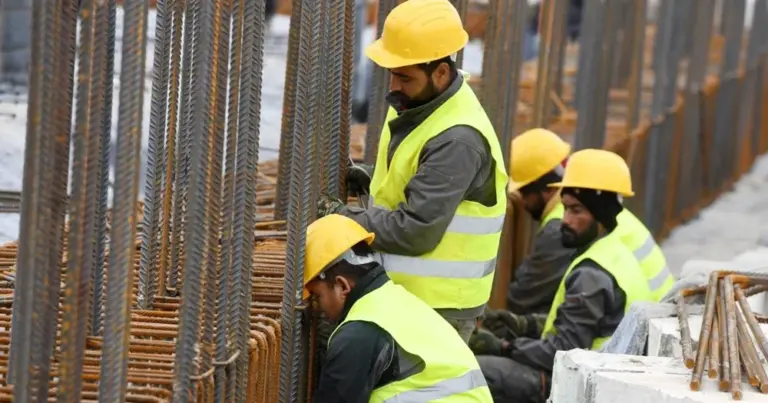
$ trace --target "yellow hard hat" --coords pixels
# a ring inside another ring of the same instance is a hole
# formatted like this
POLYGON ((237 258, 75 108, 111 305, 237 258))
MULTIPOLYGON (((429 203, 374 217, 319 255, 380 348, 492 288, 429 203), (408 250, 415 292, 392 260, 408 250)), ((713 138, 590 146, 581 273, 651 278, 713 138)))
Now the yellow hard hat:
POLYGON ((526 131, 514 138, 511 145, 510 174, 508 189, 509 194, 535 181, 561 164, 569 155, 571 148, 570 144, 562 140, 557 134, 542 128, 537 128, 526 131))
POLYGON ((367 231, 355 221, 347 217, 337 214, 330 214, 319 219, 310 224, 307 229, 304 280, 304 287, 303 295, 305 299, 309 297, 309 293, 305 286, 323 272, 328 266, 359 242, 364 241, 369 245, 373 242, 375 235, 367 231))
POLYGON ((551 184, 548 186, 559 188, 568 187, 590 189, 614 192, 625 197, 630 197, 634 195, 632 188, 630 169, 624 160, 618 155, 610 151, 598 149, 584 149, 572 154, 568 161, 563 180, 558 183, 551 184))
POLYGON ((393 8, 384 23, 381 37, 366 48, 365 53, 373 62, 382 67, 388 69, 420 64, 438 60, 455 53, 462 49, 468 41, 468 33, 464 30, 462 21, 455 7, 447 0, 409 0, 393 8))

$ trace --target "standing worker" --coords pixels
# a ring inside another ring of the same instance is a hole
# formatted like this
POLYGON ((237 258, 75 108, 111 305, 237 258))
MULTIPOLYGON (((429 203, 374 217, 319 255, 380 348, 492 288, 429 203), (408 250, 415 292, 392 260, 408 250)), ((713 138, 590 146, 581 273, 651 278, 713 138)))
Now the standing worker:
POLYGON ((366 55, 391 73, 390 92, 386 98, 390 106, 380 138, 375 167, 356 165, 350 168, 348 177, 349 189, 371 194, 367 209, 344 206, 340 200, 325 196, 318 202, 318 216, 336 212, 349 217, 377 236, 372 246, 377 251, 392 280, 420 298, 437 311, 468 341, 478 319, 483 313, 491 292, 499 242, 506 209, 506 192, 507 176, 500 146, 492 125, 462 72, 457 69, 452 58, 469 40, 455 7, 447 0, 410 0, 395 7, 386 19, 381 37, 366 49, 366 55))
POLYGON ((474 355, 448 323, 422 301, 391 281, 384 270, 373 258, 374 251, 369 246, 376 237, 347 217, 334 214, 318 219, 307 228, 306 260, 304 279, 304 298, 314 295, 320 308, 330 320, 340 323, 329 339, 326 361, 313 398, 314 403, 345 403, 397 401, 416 403, 438 401, 445 402, 492 403, 490 393, 474 355))
POLYGON ((561 232, 563 245, 575 249, 574 257, 563 278, 555 295, 540 339, 520 337, 509 342, 500 340, 496 345, 486 345, 478 359, 495 401, 543 403, 549 395, 555 352, 579 348, 597 350, 609 339, 633 302, 653 300, 638 261, 616 233, 617 217, 622 210, 621 197, 633 196, 629 168, 620 156, 605 150, 588 149, 574 153, 568 162, 562 182, 548 185, 561 190, 564 213, 561 232))

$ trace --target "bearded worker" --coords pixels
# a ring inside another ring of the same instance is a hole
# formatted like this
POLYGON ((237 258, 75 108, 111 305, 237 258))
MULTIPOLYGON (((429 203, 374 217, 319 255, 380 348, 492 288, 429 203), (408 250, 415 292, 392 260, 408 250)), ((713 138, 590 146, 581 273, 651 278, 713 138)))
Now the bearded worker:
POLYGON ((392 281, 420 298, 447 320, 467 342, 488 301, 492 287, 496 258, 506 207, 506 190, 507 176, 500 146, 492 125, 467 80, 468 76, 456 67, 452 56, 466 45, 468 37, 457 11, 448 0, 409 0, 394 8, 385 21, 381 37, 366 49, 366 55, 391 73, 390 92, 386 98, 390 106, 380 138, 375 166, 352 165, 347 177, 349 190, 370 195, 366 209, 345 206, 340 200, 326 196, 318 201, 318 216, 337 212, 351 218, 376 236, 372 244, 392 281))

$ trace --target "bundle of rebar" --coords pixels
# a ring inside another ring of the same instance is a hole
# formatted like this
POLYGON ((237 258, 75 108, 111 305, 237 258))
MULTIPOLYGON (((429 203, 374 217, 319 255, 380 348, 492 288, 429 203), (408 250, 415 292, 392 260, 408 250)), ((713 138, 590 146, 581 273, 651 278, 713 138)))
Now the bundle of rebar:
POLYGON ((768 357, 768 339, 761 329, 760 322, 768 323, 768 318, 761 317, 752 312, 747 297, 768 291, 768 275, 720 271, 711 273, 707 286, 698 288, 681 290, 677 305, 683 358, 685 365, 693 370, 689 387, 695 391, 701 390, 705 368, 709 378, 718 380, 719 391, 729 392, 734 400, 741 400, 743 393, 743 380, 763 394, 768 394, 768 376, 764 362, 768 357), (701 293, 706 293, 701 329, 695 354, 686 309, 686 297, 701 293))

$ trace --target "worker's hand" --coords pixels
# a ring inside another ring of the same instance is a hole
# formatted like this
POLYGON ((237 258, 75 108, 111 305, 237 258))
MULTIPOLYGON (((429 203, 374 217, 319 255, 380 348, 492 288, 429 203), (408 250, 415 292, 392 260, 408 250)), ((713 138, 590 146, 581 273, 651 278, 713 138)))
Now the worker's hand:
POLYGON ((519 208, 523 207, 524 205, 522 198, 522 196, 519 191, 515 190, 516 191, 507 192, 508 199, 512 204, 514 207, 519 208))
POLYGON ((509 340, 513 340, 519 337, 526 335, 528 331, 529 322, 527 317, 523 315, 517 315, 509 311, 501 309, 497 310, 489 310, 485 311, 485 316, 482 323, 483 327, 498 337, 509 340))
POLYGON ((370 185, 372 178, 374 168, 372 165, 362 164, 353 164, 348 167, 346 175, 347 189, 348 193, 358 195, 370 193, 370 185))
POLYGON ((327 215, 338 213, 342 209, 344 205, 342 201, 335 197, 327 195, 321 195, 318 200, 317 205, 317 218, 321 218, 327 215))
POLYGON ((476 328, 469 340, 468 345, 474 354, 479 355, 486 355, 501 356, 505 346, 505 342, 503 340, 487 330, 479 328, 476 328))

